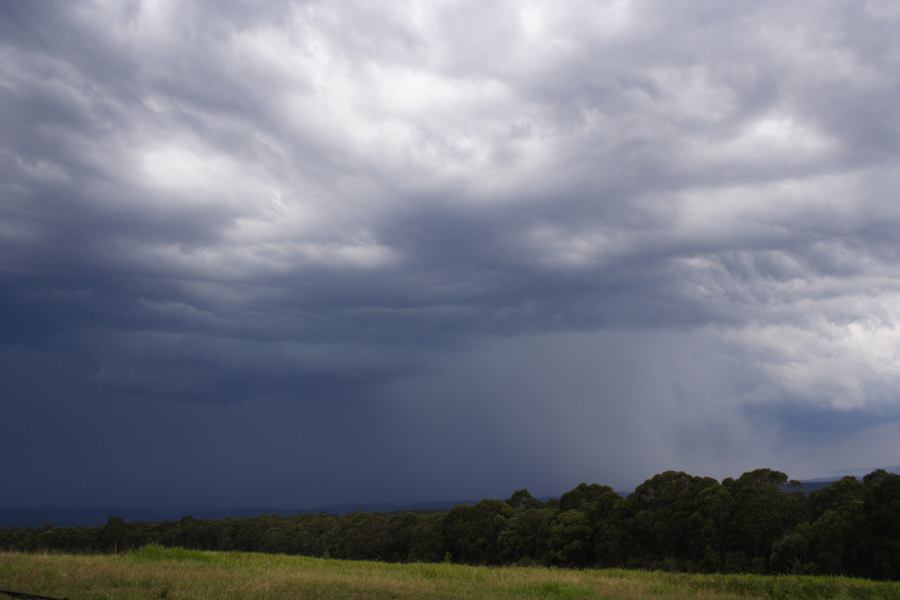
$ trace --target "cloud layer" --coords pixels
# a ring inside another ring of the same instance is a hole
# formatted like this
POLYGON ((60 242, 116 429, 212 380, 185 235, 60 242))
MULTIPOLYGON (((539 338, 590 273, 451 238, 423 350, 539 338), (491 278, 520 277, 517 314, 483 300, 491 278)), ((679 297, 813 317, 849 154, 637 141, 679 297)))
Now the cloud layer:
POLYGON ((33 458, 4 465, 22 490, 0 492, 0 504, 40 502, 33 471, 50 470, 49 484, 68 486, 77 502, 97 503, 92 487, 121 488, 118 502, 211 502, 210 493, 185 484, 206 474, 227 503, 289 503, 498 494, 523 484, 551 494, 582 478, 626 485, 667 467, 721 474, 765 463, 808 477, 824 470, 887 464, 900 450, 900 357, 899 186, 900 11, 890 2, 720 4, 498 2, 290 3, 266 7, 236 1, 19 3, 0 8, 0 371, 8 385, 4 448, 29 448, 33 458), (126 449, 112 458, 83 441, 81 433, 126 449), (38 449, 42 418, 60 440, 38 449), (223 474, 237 461, 233 484, 223 474))

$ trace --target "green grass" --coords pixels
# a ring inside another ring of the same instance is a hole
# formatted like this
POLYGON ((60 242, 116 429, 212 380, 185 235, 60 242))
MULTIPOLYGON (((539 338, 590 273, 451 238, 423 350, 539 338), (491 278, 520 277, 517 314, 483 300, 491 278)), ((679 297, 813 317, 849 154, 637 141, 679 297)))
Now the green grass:
POLYGON ((304 598, 320 600, 353 599, 503 599, 522 598, 540 600, 634 599, 651 598, 662 600, 694 599, 711 600, 767 598, 900 600, 900 582, 879 582, 837 577, 729 575, 700 575, 612 569, 582 571, 531 567, 495 568, 445 564, 391 564, 250 553, 209 552, 152 546, 122 555, 81 555, 0 553, 0 588, 79 600, 178 600, 261 599, 274 600, 304 598))

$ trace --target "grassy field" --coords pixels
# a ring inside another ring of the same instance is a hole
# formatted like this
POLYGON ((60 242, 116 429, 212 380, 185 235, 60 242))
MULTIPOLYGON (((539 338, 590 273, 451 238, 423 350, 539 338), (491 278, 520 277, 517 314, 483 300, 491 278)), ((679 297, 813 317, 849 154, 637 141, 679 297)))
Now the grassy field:
POLYGON ((569 570, 523 567, 488 568, 445 564, 389 564, 248 553, 223 553, 149 547, 122 555, 76 555, 0 553, 0 588, 80 600, 95 599, 272 599, 305 598, 326 600, 339 599, 501 599, 522 598, 545 599, 702 599, 797 598, 900 599, 900 582, 872 582, 858 579, 822 577, 723 575, 692 575, 624 570, 569 570))

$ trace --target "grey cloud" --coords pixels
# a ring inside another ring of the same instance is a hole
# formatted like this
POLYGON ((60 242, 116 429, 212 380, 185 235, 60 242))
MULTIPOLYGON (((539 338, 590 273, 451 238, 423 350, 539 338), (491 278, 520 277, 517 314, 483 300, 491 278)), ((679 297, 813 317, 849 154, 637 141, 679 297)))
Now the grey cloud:
MULTIPOLYGON (((548 493, 566 477, 590 478, 595 457, 634 438, 653 440, 643 454, 595 471, 625 483, 669 457, 715 471, 707 453, 739 466, 743 456, 769 457, 751 441, 772 432, 769 447, 785 448, 795 433, 821 426, 849 438, 896 417, 898 324, 896 170, 899 15, 890 3, 691 5, 458 3, 448 6, 287 3, 276 5, 236 2, 16 3, 0 8, 0 331, 6 371, 21 415, 48 401, 29 389, 29 374, 55 383, 46 396, 71 385, 73 402, 139 403, 141 415, 183 407, 199 422, 206 401, 226 431, 258 405, 293 414, 292 401, 322 416, 356 406, 350 430, 383 409, 381 437, 400 440, 378 459, 399 464, 418 442, 429 446, 409 494, 427 496, 427 457, 449 461, 458 431, 469 431, 471 455, 498 454, 497 467, 528 480, 531 461, 560 478, 533 477, 548 493), (557 353, 574 356, 571 369, 555 363, 539 386, 532 374, 557 353), (536 414, 510 423, 518 393, 533 398, 536 414), (574 415, 586 410, 609 436, 598 442, 574 415), (593 369, 617 381, 611 393, 594 394, 593 369), (532 396, 543 385, 554 402, 532 396), (564 442, 548 443, 542 426, 564 442), (550 444, 547 455, 526 448, 550 444)), ((456 472, 448 485, 488 486, 497 472, 456 472)), ((860 458, 890 447, 880 436, 860 458)))

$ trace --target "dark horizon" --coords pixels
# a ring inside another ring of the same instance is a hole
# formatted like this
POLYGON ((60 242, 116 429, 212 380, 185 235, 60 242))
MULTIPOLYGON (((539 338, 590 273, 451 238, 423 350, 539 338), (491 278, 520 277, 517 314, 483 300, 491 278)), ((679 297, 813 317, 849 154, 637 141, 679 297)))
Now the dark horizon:
MULTIPOLYGON (((319 513, 342 515, 358 512, 375 513, 419 512, 424 511, 447 510, 457 506, 471 506, 488 497, 450 500, 446 499, 414 500, 403 502, 367 502, 347 503, 309 507, 195 507, 159 506, 76 507, 56 506, 32 507, 0 507, 0 527, 38 527, 48 525, 56 527, 80 526, 99 527, 113 517, 121 518, 128 522, 156 523, 166 521, 176 521, 189 516, 197 519, 210 520, 276 515, 284 517, 305 514, 319 513)), ((846 473, 830 477, 799 481, 806 494, 825 488, 845 476, 852 476, 861 481, 863 476, 878 469, 871 469, 858 473, 846 473)), ((567 490, 562 490, 558 494, 536 498, 542 502, 559 499, 567 490)), ((877 468, 900 475, 900 465, 877 468)), ((620 490, 615 492, 623 498, 628 497, 634 490, 620 490)), ((497 500, 505 500, 513 494, 514 490, 497 500)))

